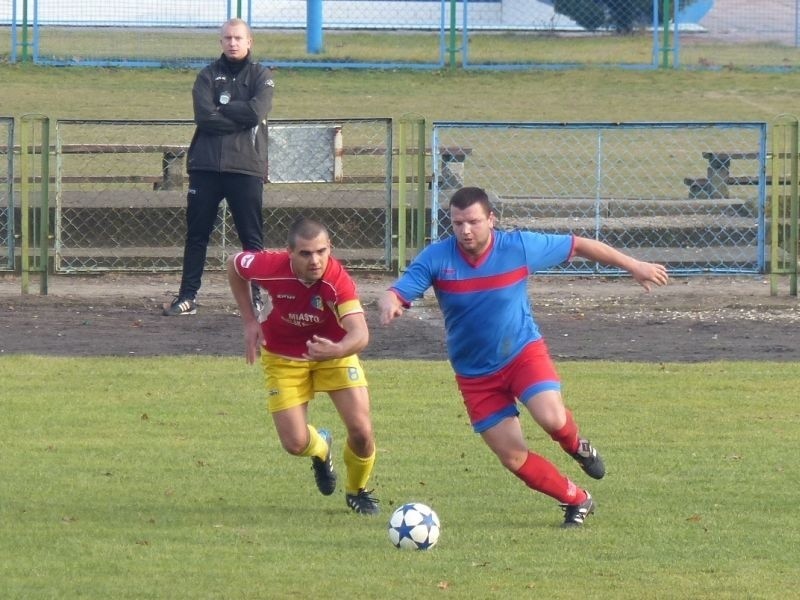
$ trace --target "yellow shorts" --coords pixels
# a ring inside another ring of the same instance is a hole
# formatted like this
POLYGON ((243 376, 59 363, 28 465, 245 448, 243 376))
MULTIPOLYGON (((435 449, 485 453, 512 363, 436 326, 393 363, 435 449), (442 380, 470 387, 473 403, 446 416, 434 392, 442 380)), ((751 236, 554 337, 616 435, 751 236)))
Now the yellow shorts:
POLYGON ((261 361, 265 376, 265 382, 267 393, 267 408, 270 413, 278 412, 296 406, 304 404, 313 399, 315 392, 327 392, 356 387, 367 387, 367 380, 357 355, 324 361, 313 361, 293 360, 261 350, 261 361))

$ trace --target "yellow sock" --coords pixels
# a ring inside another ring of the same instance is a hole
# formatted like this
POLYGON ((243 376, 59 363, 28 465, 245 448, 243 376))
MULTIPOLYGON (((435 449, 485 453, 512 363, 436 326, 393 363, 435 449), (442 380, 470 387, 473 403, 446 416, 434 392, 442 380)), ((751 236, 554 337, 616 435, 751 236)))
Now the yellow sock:
POLYGON ((344 462, 346 466, 347 474, 346 493, 355 494, 366 486, 374 466, 375 458, 375 452, 373 451, 372 455, 366 458, 357 456, 346 442, 344 446, 344 462))
POLYGON ((300 454, 300 456, 307 457, 318 457, 321 461, 325 459, 328 453, 328 446, 324 439, 319 434, 317 430, 311 425, 307 425, 309 433, 309 442, 307 446, 300 454))

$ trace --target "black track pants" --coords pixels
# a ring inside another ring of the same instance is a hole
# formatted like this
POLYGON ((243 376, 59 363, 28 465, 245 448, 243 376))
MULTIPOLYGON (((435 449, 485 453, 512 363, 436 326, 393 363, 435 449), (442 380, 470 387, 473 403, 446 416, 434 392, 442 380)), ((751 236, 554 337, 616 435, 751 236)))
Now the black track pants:
POLYGON ((255 176, 231 173, 218 173, 202 171, 194 171, 189 173, 189 189, 187 195, 186 221, 187 227, 183 259, 183 271, 179 295, 183 298, 195 298, 201 285, 201 280, 205 264, 208 244, 217 216, 220 203, 225 199, 232 216, 242 248, 246 250, 259 250, 263 248, 263 179, 255 176))

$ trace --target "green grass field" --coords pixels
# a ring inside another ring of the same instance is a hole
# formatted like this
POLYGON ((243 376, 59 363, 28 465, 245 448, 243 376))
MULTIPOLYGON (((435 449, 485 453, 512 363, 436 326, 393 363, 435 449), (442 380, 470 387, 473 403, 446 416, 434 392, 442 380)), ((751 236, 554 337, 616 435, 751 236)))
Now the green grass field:
MULTIPOLYGON (((643 31, 629 35, 576 35, 540 32, 502 32, 473 29, 468 36, 468 60, 471 65, 501 64, 528 65, 627 65, 648 66, 653 62, 653 32, 643 31)), ((164 28, 62 27, 46 26, 41 28, 38 39, 40 59, 82 63, 105 60, 120 61, 171 61, 186 64, 185 58, 200 61, 212 58, 217 50, 218 28, 184 29, 164 28)), ((321 53, 308 54, 307 37, 304 31, 255 29, 254 46, 265 60, 280 62, 376 63, 381 64, 438 65, 441 42, 438 31, 405 31, 369 30, 351 31, 329 30, 324 33, 321 53)), ((680 67, 711 69, 797 68, 798 48, 768 41, 732 41, 719 38, 688 34, 681 36, 679 57, 680 67)), ((0 28, 0 60, 10 57, 11 41, 10 28, 0 28)), ((453 47, 453 59, 458 69, 462 60, 463 32, 458 30, 453 47)), ((444 40, 445 64, 449 66, 451 55, 449 31, 444 40)), ((22 46, 17 47, 18 60, 22 60, 22 46)), ((659 45, 664 46, 663 37, 659 34, 659 45)), ((669 51, 669 64, 675 59, 669 51)), ((662 64, 663 54, 656 58, 662 64)))
MULTIPOLYGON (((278 70, 272 118, 400 117, 405 114, 419 114, 429 120, 478 121, 632 122, 637 121, 771 121, 781 113, 799 113, 800 72, 780 74, 776 73, 664 71, 626 71, 602 69, 582 69, 560 72, 455 72, 278 70)), ((41 67, 0 64, 1 93, 0 116, 19 116, 29 113, 41 113, 53 118, 132 119, 192 119, 190 90, 196 73, 186 70, 97 69, 41 67)))
MULTIPOLYGON (((797 479, 793 450, 800 435, 797 363, 718 363, 683 365, 571 362, 560 365, 567 397, 585 431, 603 451, 610 472, 602 482, 589 481, 529 420, 524 422, 531 444, 591 490, 600 506, 583 531, 564 532, 555 502, 531 492, 500 466, 470 429, 446 363, 368 362, 379 451, 374 484, 385 514, 377 520, 350 515, 340 493, 329 499, 316 494, 308 462, 283 454, 263 407, 260 373, 237 359, 178 357, 146 359, 78 359, 2 356, 0 403, 0 598, 25 598, 589 598, 784 598, 794 587, 800 538, 790 503, 797 479), (432 504, 444 522, 441 542, 429 553, 404 553, 388 545, 384 524, 393 507, 412 498, 432 504)), ((583 69, 561 72, 278 71, 273 118, 399 117, 413 112, 430 120, 489 121, 772 121, 778 114, 799 112, 800 73, 696 72, 647 72, 583 69)), ((53 68, 0 64, 0 117, 42 112, 52 118, 190 119, 193 71, 53 68)), ((328 401, 320 399, 312 405, 312 422, 333 428, 339 459, 343 430, 328 401)))
MULTIPOLYGON (((797 395, 798 365, 767 363, 653 364, 561 363, 566 396, 584 430, 604 452, 609 475, 600 482, 589 480, 526 416, 524 426, 531 444, 592 491, 600 506, 581 531, 559 530, 561 514, 554 501, 530 491, 501 468, 469 427, 447 365, 441 362, 368 361, 379 451, 373 482, 384 513, 378 518, 358 517, 347 510, 341 490, 329 498, 317 494, 308 461, 283 454, 263 406, 260 372, 233 358, 78 359, 7 356, 0 358, 3 377, 0 485, 0 596, 7 598, 623 598, 781 598, 794 587, 800 535, 792 520, 791 505, 795 468, 792 448, 800 435, 797 395), (393 507, 413 499, 431 504, 444 522, 440 543, 429 552, 400 551, 389 544, 385 524, 393 507)), ((311 422, 334 430, 336 464, 341 465, 343 429, 327 399, 320 397, 311 404, 311 422)))

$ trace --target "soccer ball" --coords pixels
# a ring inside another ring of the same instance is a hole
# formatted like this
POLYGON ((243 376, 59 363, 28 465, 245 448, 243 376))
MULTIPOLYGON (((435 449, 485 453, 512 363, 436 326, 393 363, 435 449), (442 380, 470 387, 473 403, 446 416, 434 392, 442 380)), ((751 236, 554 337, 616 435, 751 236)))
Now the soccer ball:
POLYGON ((409 502, 396 509, 391 516, 388 526, 388 536, 391 543, 397 548, 406 549, 426 550, 432 547, 437 543, 440 533, 440 521, 436 513, 427 505, 416 502, 409 502))

